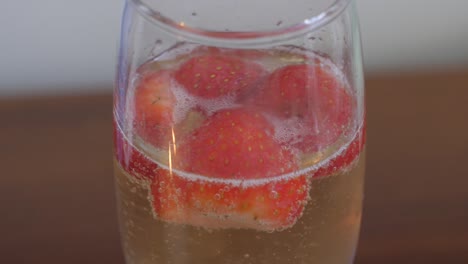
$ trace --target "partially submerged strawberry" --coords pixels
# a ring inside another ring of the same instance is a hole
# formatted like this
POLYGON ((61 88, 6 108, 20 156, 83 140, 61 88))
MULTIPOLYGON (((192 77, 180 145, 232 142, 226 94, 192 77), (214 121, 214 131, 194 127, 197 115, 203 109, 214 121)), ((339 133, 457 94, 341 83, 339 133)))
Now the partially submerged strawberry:
POLYGON ((210 117, 183 142, 177 147, 177 154, 173 156, 172 166, 178 170, 199 175, 195 177, 178 175, 176 171, 160 170, 153 181, 152 190, 155 213, 161 219, 171 222, 215 228, 251 228, 271 231, 292 226, 301 215, 308 198, 309 185, 307 177, 303 175, 288 178, 278 176, 292 172, 298 168, 295 157, 272 138, 273 126, 261 115, 245 109, 234 109, 222 110, 210 117))
POLYGON ((252 87, 264 73, 264 69, 259 64, 243 60, 233 56, 219 54, 217 52, 214 54, 206 54, 194 57, 183 63, 175 74, 175 79, 191 94, 205 98, 216 98, 221 96, 230 95, 236 96, 243 91, 252 87))
MULTIPOLYGON (((366 124, 364 120, 364 125, 358 131, 355 136, 346 148, 340 150, 336 153, 337 155, 332 158, 325 164, 324 164, 314 172, 313 177, 314 178, 330 176, 338 173, 342 173, 344 169, 345 170, 359 158, 361 153, 364 148, 366 140, 366 124)), ((319 157, 318 159, 313 156, 320 155, 320 153, 316 153, 314 154, 305 154, 302 158, 302 166, 307 167, 313 165, 316 160, 324 159, 319 157)))
POLYGON ((159 169, 157 176, 151 186, 154 210, 159 219, 169 222, 211 228, 248 228, 265 231, 283 230, 294 225, 301 216, 308 199, 309 184, 306 175, 292 178, 278 179, 256 183, 248 180, 224 181, 179 176, 176 172, 172 173, 167 170, 159 169))
POLYGON ((284 149, 272 137, 274 128, 260 113, 243 108, 221 110, 206 120, 204 124, 192 134, 188 136, 187 140, 181 143, 176 158, 176 167, 185 171, 195 173, 214 178, 235 179, 245 179, 266 178, 290 172, 296 169, 294 158, 290 152, 284 149))
POLYGON ((303 64, 295 64, 286 66, 275 70, 261 85, 257 94, 252 102, 268 112, 272 113, 280 119, 289 119, 293 118, 298 121, 297 127, 298 129, 297 134, 302 140, 290 143, 305 152, 315 151, 329 145, 337 140, 346 130, 350 122, 353 112, 354 102, 344 85, 330 70, 319 64, 315 65, 303 64))
POLYGON ((171 129, 173 125, 173 109, 176 99, 171 89, 171 84, 173 72, 168 70, 160 70, 162 71, 149 72, 141 77, 135 90, 134 99, 134 104, 135 114, 133 123, 137 134, 143 139, 157 147, 166 146, 170 139, 171 133, 171 129))
POLYGON ((331 160, 325 165, 318 169, 314 176, 315 177, 321 177, 325 176, 332 175, 346 168, 358 158, 365 145, 366 137, 366 128, 364 125, 356 135, 353 141, 337 156, 331 160))

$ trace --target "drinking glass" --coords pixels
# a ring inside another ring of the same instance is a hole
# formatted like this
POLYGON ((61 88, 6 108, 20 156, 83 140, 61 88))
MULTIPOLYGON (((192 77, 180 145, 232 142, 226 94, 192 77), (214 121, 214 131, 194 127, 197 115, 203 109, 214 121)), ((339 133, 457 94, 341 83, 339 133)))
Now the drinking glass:
POLYGON ((362 207, 365 158, 365 104, 360 39, 355 5, 352 0, 291 0, 287 1, 255 0, 243 1, 211 0, 127 0, 123 17, 114 100, 114 169, 122 245, 127 264, 171 263, 175 264, 222 263, 226 264, 259 263, 277 264, 296 263, 344 264, 353 262, 359 231, 362 207))

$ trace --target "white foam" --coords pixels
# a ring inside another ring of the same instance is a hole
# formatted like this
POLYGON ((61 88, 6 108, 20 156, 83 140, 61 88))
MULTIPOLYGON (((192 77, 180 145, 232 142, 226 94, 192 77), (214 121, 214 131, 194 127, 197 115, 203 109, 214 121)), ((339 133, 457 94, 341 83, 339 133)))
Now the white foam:
POLYGON ((174 80, 173 80, 171 89, 176 98, 176 103, 174 107, 174 111, 173 116, 175 123, 177 123, 183 120, 189 111, 195 108, 200 110, 207 114, 208 116, 222 109, 234 108, 239 106, 235 101, 235 97, 231 95, 221 96, 223 97, 212 99, 207 99, 197 96, 190 94, 185 88, 181 86, 174 80))
POLYGON ((278 142, 283 143, 288 143, 293 144, 297 141, 298 142, 302 141, 304 126, 299 117, 294 117, 286 119, 279 119, 275 117, 267 115, 269 121, 273 124, 275 128, 275 132, 274 137, 278 142))

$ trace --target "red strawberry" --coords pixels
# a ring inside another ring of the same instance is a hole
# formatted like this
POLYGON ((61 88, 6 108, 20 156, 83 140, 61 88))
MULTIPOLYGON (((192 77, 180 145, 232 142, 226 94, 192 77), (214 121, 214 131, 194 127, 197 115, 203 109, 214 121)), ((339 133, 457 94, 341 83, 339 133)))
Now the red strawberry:
POLYGON ((350 121, 354 105, 353 99, 349 94, 341 81, 336 78, 331 71, 321 66, 304 64, 296 64, 283 67, 273 72, 259 88, 259 93, 255 97, 253 102, 267 111, 272 112, 281 119, 296 118, 298 130, 298 135, 303 139, 298 142, 291 143, 296 147, 300 148, 303 151, 315 151, 336 141, 343 133, 350 121))
POLYGON ((208 228, 248 228, 266 231, 280 230, 293 226, 300 217, 307 202, 309 187, 308 179, 304 176, 287 179, 278 179, 262 182, 256 185, 248 186, 252 181, 246 180, 222 181, 218 179, 211 181, 207 179, 185 177, 161 168, 151 186, 155 213, 162 220, 175 223, 186 224, 208 228))
POLYGON ((181 65, 180 69, 175 72, 175 79, 191 93, 204 98, 214 98, 226 95, 237 95, 241 92, 250 88, 253 84, 257 82, 264 73, 263 67, 255 63, 242 60, 233 56, 218 54, 207 54, 191 58, 181 65))
POLYGON ((308 196, 309 184, 305 175, 288 178, 275 177, 298 169, 294 156, 288 151, 284 149, 272 138, 273 128, 264 117, 254 112, 239 108, 219 111, 209 118, 184 141, 178 147, 173 163, 175 168, 191 173, 202 175, 197 177, 181 176, 174 172, 160 170, 152 185, 155 212, 161 219, 172 222, 215 228, 252 228, 260 230, 273 230, 291 227, 301 215, 308 196))
MULTIPOLYGON (((345 169, 355 161, 359 156, 365 145, 366 137, 366 125, 364 122, 364 125, 358 132, 355 137, 347 147, 340 152, 338 156, 335 157, 321 167, 315 172, 313 176, 314 178, 319 177, 329 176, 341 171, 345 169)), ((303 166, 307 166, 309 164, 303 164, 303 166)))
POLYGON ((218 111, 197 130, 192 134, 186 142, 180 145, 177 160, 178 167, 187 171, 211 177, 232 179, 263 178, 285 173, 293 170, 294 163, 293 156, 272 139, 273 127, 263 116, 255 112, 239 108, 218 111))
POLYGON ((173 124, 173 109, 176 100, 171 90, 171 84, 172 72, 168 70, 160 70, 162 71, 150 72, 142 76, 135 90, 134 104, 135 110, 134 124, 137 134, 145 140, 157 147, 166 146, 170 138, 171 128, 173 124))

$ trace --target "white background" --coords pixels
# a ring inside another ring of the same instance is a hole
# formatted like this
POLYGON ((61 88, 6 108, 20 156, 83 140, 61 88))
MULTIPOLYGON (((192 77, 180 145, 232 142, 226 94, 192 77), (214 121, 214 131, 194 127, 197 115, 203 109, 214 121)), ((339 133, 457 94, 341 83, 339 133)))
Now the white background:
MULTIPOLYGON (((1 0, 0 11, 0 96, 43 94, 78 93, 93 91, 99 92, 112 86, 115 68, 115 59, 123 0, 1 0)), ((357 0, 361 21, 366 71, 372 73, 428 70, 433 71, 461 67, 468 68, 468 0, 357 0)))

